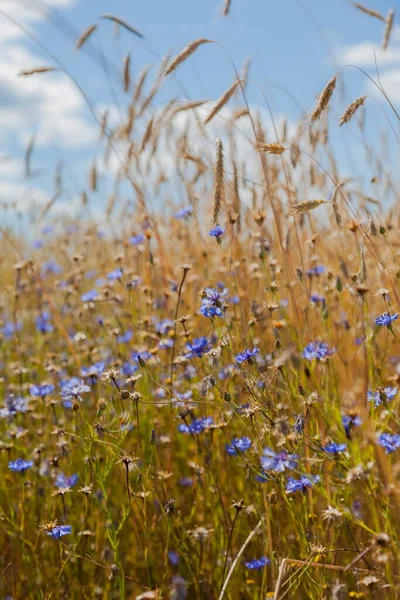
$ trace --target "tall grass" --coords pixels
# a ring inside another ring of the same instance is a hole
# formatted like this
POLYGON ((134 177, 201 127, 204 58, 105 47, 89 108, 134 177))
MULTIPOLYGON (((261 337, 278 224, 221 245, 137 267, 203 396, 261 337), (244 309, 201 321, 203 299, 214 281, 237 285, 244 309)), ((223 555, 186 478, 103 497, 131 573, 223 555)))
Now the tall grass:
MULTIPOLYGON (((62 187, 58 170, 56 195, 32 219, 39 234, 34 242, 3 228, 0 247, 2 273, 0 327, 2 407, 0 411, 0 589, 3 598, 169 598, 174 599, 397 598, 399 586, 399 425, 397 384, 400 377, 397 282, 400 274, 397 235, 399 214, 376 199, 398 194, 378 155, 369 147, 369 169, 377 198, 341 176, 329 144, 328 119, 338 75, 333 77, 295 130, 272 119, 266 128, 263 113, 248 104, 244 79, 234 71, 235 82, 215 103, 175 98, 160 106, 156 98, 167 77, 179 76, 178 67, 209 40, 199 39, 163 63, 151 84, 147 68, 134 82, 128 54, 121 66, 120 85, 128 100, 116 124, 90 104, 104 147, 104 156, 93 160, 82 196, 81 218, 51 218, 62 187), (116 182, 101 220, 93 211, 93 193, 101 193, 104 172, 116 182)), ((339 123, 362 131, 367 99, 362 96, 350 104, 339 123)), ((77 49, 84 49, 97 29, 93 24, 77 40, 77 49)), ((104 16, 137 36, 143 35, 116 16, 104 16)), ((49 66, 23 73, 45 78, 49 66)), ((394 19, 391 12, 385 22, 385 45, 394 19)), ((26 158, 30 170, 33 137, 26 158)), ((224 2, 224 14, 233 9, 230 2, 224 2)))

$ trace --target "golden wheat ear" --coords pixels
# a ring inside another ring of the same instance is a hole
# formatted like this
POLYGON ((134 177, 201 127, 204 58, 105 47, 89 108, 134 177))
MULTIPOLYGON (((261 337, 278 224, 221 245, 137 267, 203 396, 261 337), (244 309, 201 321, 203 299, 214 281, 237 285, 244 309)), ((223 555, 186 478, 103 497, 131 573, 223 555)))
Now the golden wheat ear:
POLYGON ((318 97, 316 105, 311 114, 310 119, 311 123, 315 123, 321 116, 326 109, 332 96, 334 90, 336 85, 337 79, 337 75, 334 75, 325 87, 318 97))
POLYGON ((213 223, 217 224, 218 219, 224 198, 224 164, 223 145, 221 139, 217 137, 216 141, 215 158, 213 171, 214 175, 213 198, 213 223))
POLYGON ((141 32, 134 28, 125 21, 119 18, 109 14, 106 14, 101 16, 102 19, 110 20, 118 25, 122 26, 123 28, 137 36, 137 37, 144 38, 144 36, 141 32))
POLYGON ((78 39, 75 45, 75 49, 81 49, 91 36, 97 29, 97 25, 92 25, 86 29, 81 35, 78 39))
POLYGON ((213 43, 213 40, 208 39, 204 38, 198 38, 187 45, 170 63, 164 72, 165 76, 170 74, 190 56, 195 52, 198 47, 204 44, 209 43, 213 43))
POLYGON ((370 9, 357 2, 352 2, 352 5, 362 12, 368 15, 376 18, 382 21, 385 21, 385 17, 378 12, 372 9, 370 9))
POLYGON ((238 86, 241 82, 240 80, 236 80, 230 87, 220 98, 215 105, 211 110, 206 118, 203 123, 203 125, 207 125, 218 113, 227 103, 233 95, 238 86))

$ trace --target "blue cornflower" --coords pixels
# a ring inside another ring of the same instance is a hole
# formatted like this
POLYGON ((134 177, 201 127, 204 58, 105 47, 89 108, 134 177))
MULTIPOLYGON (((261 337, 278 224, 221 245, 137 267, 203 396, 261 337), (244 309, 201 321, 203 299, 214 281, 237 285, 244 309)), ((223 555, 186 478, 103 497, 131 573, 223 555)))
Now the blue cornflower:
POLYGON ((52 384, 32 384, 30 387, 30 392, 31 396, 37 397, 41 397, 43 398, 49 395, 55 390, 55 386, 52 384))
POLYGON ((384 448, 386 453, 391 453, 400 448, 400 435, 398 434, 384 433, 378 436, 378 443, 384 448))
POLYGON ((81 300, 84 302, 89 302, 93 301, 97 299, 99 295, 98 291, 95 289, 93 289, 85 293, 81 296, 81 300))
POLYGON ((211 349, 210 343, 207 337, 201 336, 201 337, 193 339, 190 343, 189 340, 186 344, 187 352, 185 355, 187 358, 200 357, 211 349))
POLYGON ((259 559, 253 559, 249 562, 245 562, 245 565, 247 569, 259 570, 270 564, 270 560, 266 557, 264 556, 259 559))
POLYGON ((171 565, 173 566, 177 566, 179 562, 180 558, 178 553, 175 551, 169 551, 168 554, 168 559, 171 565))
POLYGON ((385 387, 385 388, 378 390, 374 392, 368 390, 367 395, 367 401, 374 401, 374 406, 376 407, 382 404, 382 401, 385 401, 385 396, 387 401, 391 401, 398 392, 398 388, 385 387))
POLYGON ((307 275, 311 277, 315 275, 317 276, 321 274, 325 271, 325 267, 321 265, 316 265, 316 266, 311 268, 306 271, 307 275))
POLYGON ((323 359, 332 354, 334 350, 329 348, 329 347, 326 343, 317 341, 318 342, 312 342, 307 345, 303 350, 302 356, 308 360, 319 359, 323 359))
POLYGON ((174 321, 170 319, 167 318, 160 321, 155 324, 155 328, 156 332, 160 335, 164 335, 170 330, 174 327, 174 321))
POLYGON ((346 450, 347 446, 347 444, 340 444, 333 442, 329 442, 331 443, 326 444, 323 448, 327 453, 336 455, 346 450))
POLYGON ((47 534, 55 539, 60 539, 62 536, 70 534, 72 531, 72 526, 68 525, 62 525, 60 526, 56 526, 51 529, 51 530, 47 531, 47 534))
POLYGON ((133 364, 128 362, 124 362, 121 369, 123 373, 126 377, 130 377, 136 373, 139 369, 139 367, 137 363, 133 364))
POLYGON ((167 339, 160 340, 159 345, 158 343, 158 348, 163 349, 169 349, 173 347, 174 345, 174 340, 170 338, 165 338, 167 339))
POLYGON ((272 478, 266 471, 262 470, 263 471, 255 476, 255 480, 260 483, 264 483, 269 482, 273 479, 272 478))
POLYGON ((71 378, 70 380, 62 383, 60 395, 61 395, 63 399, 63 403, 67 408, 71 408, 74 400, 84 401, 80 394, 86 393, 91 391, 91 389, 84 381, 77 378, 71 378))
POLYGON ((237 455, 246 451, 251 447, 252 443, 248 437, 245 436, 241 438, 234 437, 231 443, 226 445, 226 449, 228 454, 232 456, 237 456, 237 455))
POLYGON ((96 378, 101 376, 105 369, 106 363, 105 361, 99 361, 88 367, 82 367, 81 370, 81 376, 84 377, 89 377, 96 378))
POLYGON ((44 262, 42 266, 42 273, 43 275, 52 274, 58 274, 62 273, 63 270, 61 266, 54 260, 50 260, 45 262, 44 262))
POLYGON ((298 414, 296 415, 295 416, 295 420, 294 424, 292 428, 295 432, 295 433, 300 434, 303 432, 305 423, 305 419, 303 415, 302 414, 298 414))
POLYGON ((39 332, 43 333, 47 333, 52 332, 54 328, 50 322, 50 315, 47 311, 43 311, 40 315, 35 318, 36 327, 39 332))
POLYGON ((178 484, 183 487, 191 487, 193 484, 193 479, 189 477, 184 477, 178 480, 178 484))
POLYGON ((0 409, 0 418, 9 418, 15 416, 16 413, 20 412, 25 413, 28 409, 26 401, 23 397, 15 397, 14 394, 9 394, 5 399, 5 406, 0 409))
POLYGON ((391 314, 387 312, 384 313, 375 318, 375 322, 377 325, 386 326, 390 328, 392 323, 399 318, 397 313, 391 314))
POLYGON ((299 491, 304 492, 306 489, 311 488, 320 480, 320 476, 307 475, 309 476, 302 476, 297 480, 290 476, 287 481, 286 488, 285 488, 288 493, 293 493, 299 491))
POLYGON ((203 417, 198 419, 194 419, 191 424, 187 425, 183 423, 178 426, 178 430, 183 433, 200 433, 204 431, 213 425, 213 417, 203 417))
POLYGON ((21 330, 22 326, 20 323, 16 323, 16 324, 10 321, 9 320, 1 329, 0 327, 0 332, 6 340, 10 340, 14 335, 17 331, 21 330))
POLYGON ((209 231, 209 235, 212 237, 216 237, 218 241, 225 232, 225 231, 221 226, 217 225, 209 231))
POLYGON ((318 294, 313 294, 310 296, 310 300, 314 303, 316 304, 320 303, 325 304, 325 298, 322 296, 318 294))
POLYGON ((123 343, 127 343, 132 340, 133 335, 132 331, 128 330, 127 331, 117 337, 117 342, 122 344, 123 343))
POLYGON ((78 480, 78 475, 74 474, 70 476, 66 476, 65 474, 61 472, 56 478, 55 482, 55 486, 59 488, 64 489, 69 488, 75 486, 78 480))
POLYGON ((20 458, 19 458, 14 461, 10 461, 8 465, 8 467, 11 471, 18 472, 23 472, 32 467, 34 463, 33 462, 32 460, 27 460, 20 458))
POLYGON ((110 279, 108 280, 113 281, 118 280, 122 278, 123 273, 121 268, 116 268, 116 269, 112 271, 107 274, 107 279, 110 279))
POLYGON ((249 349, 245 349, 244 351, 237 354, 236 357, 236 362, 240 364, 240 363, 247 362, 245 361, 251 362, 252 358, 258 354, 259 352, 259 348, 254 346, 253 350, 249 349))
POLYGON ((142 350, 144 351, 134 352, 131 355, 132 360, 134 360, 135 362, 139 362, 139 356, 142 360, 147 361, 152 357, 151 353, 146 350, 142 350))
POLYGON ((179 219, 183 219, 191 215, 191 214, 193 210, 193 206, 189 205, 183 207, 173 214, 174 218, 179 219))
POLYGON ((354 416, 348 415, 343 415, 342 418, 342 424, 345 430, 347 438, 348 437, 349 438, 351 434, 351 431, 353 427, 361 425, 361 419, 358 415, 354 416))
POLYGON ((217 316, 222 318, 224 315, 223 311, 226 307, 224 299, 228 292, 227 288, 219 292, 218 290, 211 288, 206 288, 203 290, 200 311, 200 313, 209 318, 217 316))
POLYGON ((260 457, 260 461, 262 468, 266 471, 283 472, 287 469, 294 469, 297 465, 297 461, 298 455, 289 454, 285 449, 278 453, 269 448, 265 448, 263 452, 264 456, 260 457))
POLYGON ((144 233, 143 235, 142 233, 137 235, 131 236, 129 239, 129 243, 130 241, 131 245, 136 246, 142 243, 145 239, 144 233))

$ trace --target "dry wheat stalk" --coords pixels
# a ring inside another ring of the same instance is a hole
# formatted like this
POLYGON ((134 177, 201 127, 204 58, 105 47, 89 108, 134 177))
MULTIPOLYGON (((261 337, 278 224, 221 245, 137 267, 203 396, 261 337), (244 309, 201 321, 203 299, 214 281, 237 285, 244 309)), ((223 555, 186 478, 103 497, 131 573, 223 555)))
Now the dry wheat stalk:
POLYGON ((89 172, 89 184, 90 188, 93 192, 97 191, 97 171, 95 163, 93 163, 89 172))
POLYGON ((276 154, 277 155, 281 154, 287 150, 287 148, 283 146, 278 143, 269 143, 271 144, 263 143, 258 143, 257 146, 259 150, 272 154, 276 154))
POLYGON ((393 26, 394 18, 394 10, 390 9, 387 16, 385 21, 386 25, 384 33, 383 41, 382 45, 383 49, 386 49, 388 45, 393 26))
POLYGON ((134 91, 133 98, 133 103, 137 102, 141 95, 144 84, 149 72, 149 66, 147 66, 140 72, 138 80, 134 91))
POLYGON ((231 5, 231 0, 225 0, 223 10, 223 16, 227 16, 229 13, 231 5))
POLYGON ((62 192, 61 190, 57 190, 53 196, 51 198, 43 207, 38 216, 36 220, 37 223, 41 221, 46 215, 49 211, 57 199, 58 199, 62 192))
POLYGON ((124 61, 123 79, 124 91, 126 92, 129 90, 131 82, 130 69, 130 59, 131 61, 130 53, 128 53, 124 61))
POLYGON ((363 105, 366 98, 366 96, 362 96, 362 97, 357 98, 354 102, 349 105, 346 110, 343 114, 339 122, 340 126, 350 121, 357 110, 363 105))
POLYGON ((237 170, 236 164, 234 162, 233 167, 233 207, 237 215, 237 219, 236 221, 239 234, 241 230, 241 203, 240 199, 239 190, 237 170))
POLYGON ((324 111, 327 107, 331 98, 336 85, 337 75, 334 75, 331 79, 327 84, 324 89, 318 97, 316 105, 314 109, 311 114, 310 119, 311 123, 315 123, 320 117, 324 111))
POLYGON ((213 43, 213 40, 208 39, 204 38, 198 38, 186 46, 171 62, 165 71, 166 76, 170 74, 191 55, 192 55, 199 46, 206 43, 213 43))
POLYGON ((32 173, 31 166, 31 162, 32 154, 34 149, 35 141, 35 137, 36 136, 32 135, 26 149, 24 164, 25 162, 25 175, 26 177, 30 177, 32 173))
POLYGON ((221 139, 217 137, 216 141, 215 156, 213 171, 214 176, 213 199, 213 223, 217 224, 218 219, 224 198, 224 166, 223 145, 221 139))
POLYGON ((102 139, 106 133, 107 129, 107 123, 108 119, 109 111, 110 110, 106 109, 103 114, 100 121, 100 139, 102 139))
POLYGON ((292 215, 303 214, 318 207, 322 204, 327 203, 327 201, 320 199, 315 200, 305 201, 297 203, 291 207, 291 213, 292 215))
POLYGON ((233 95, 238 86, 241 82, 241 80, 236 80, 230 87, 220 98, 215 105, 211 110, 206 118, 203 123, 203 125, 207 125, 215 116, 227 103, 233 95))
POLYGON ((171 114, 171 118, 172 118, 177 114, 181 112, 197 108, 201 106, 206 102, 208 102, 205 100, 201 100, 203 101, 197 101, 189 102, 180 106, 176 107, 172 113, 171 114))
POLYGON ((110 20, 117 24, 121 26, 135 35, 141 38, 144 38, 144 35, 133 27, 123 20, 119 18, 112 15, 106 14, 101 16, 102 19, 105 19, 110 20))
POLYGON ((44 73, 51 72, 59 70, 58 69, 54 67, 38 67, 28 70, 22 71, 17 75, 22 76, 31 76, 31 75, 44 73))
POLYGON ((297 165, 299 161, 300 157, 300 150, 299 146, 297 142, 293 142, 290 154, 291 162, 294 169, 297 165))
POLYGON ((150 139, 152 133, 153 125, 154 118, 152 116, 148 123, 142 139, 141 146, 141 152, 144 150, 147 144, 150 139))
POLYGON ((131 104, 128 109, 128 119, 124 128, 123 135, 125 138, 129 139, 132 133, 134 123, 136 114, 135 105, 131 104))
POLYGON ((340 183, 340 186, 337 186, 334 191, 331 203, 336 224, 337 225, 340 230, 342 226, 342 219, 341 215, 337 201, 338 190, 341 185, 340 183))
POLYGON ((240 119, 240 118, 249 114, 247 108, 243 108, 245 107, 237 109, 232 115, 231 120, 232 123, 240 119))
POLYGON ((75 46, 77 50, 78 49, 82 48, 83 46, 97 28, 97 25, 92 25, 86 29, 80 36, 77 41, 75 46))
POLYGON ((368 15, 379 19, 383 21, 385 21, 385 19, 381 14, 374 10, 366 7, 357 2, 352 2, 353 6, 354 6, 358 9, 364 13, 368 15))

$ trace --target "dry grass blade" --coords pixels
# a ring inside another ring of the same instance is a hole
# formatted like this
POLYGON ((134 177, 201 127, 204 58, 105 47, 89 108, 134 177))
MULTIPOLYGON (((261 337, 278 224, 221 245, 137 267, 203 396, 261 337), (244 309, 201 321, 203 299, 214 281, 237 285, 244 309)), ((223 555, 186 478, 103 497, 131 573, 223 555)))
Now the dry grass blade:
POLYGON ((126 22, 123 20, 119 18, 112 15, 106 14, 107 15, 102 15, 101 18, 104 19, 110 20, 126 29, 128 31, 132 33, 140 38, 144 38, 144 36, 141 32, 134 28, 126 22))
POLYGON ((290 211, 292 215, 304 214, 306 212, 310 212, 308 211, 313 210, 323 204, 327 203, 327 201, 320 199, 315 200, 305 201, 297 203, 291 207, 290 211))
POLYGON ((141 72, 139 75, 137 83, 134 91, 133 98, 133 103, 136 103, 140 97, 142 93, 143 88, 149 72, 149 66, 146 66, 141 72))
POLYGON ((126 92, 129 90, 131 82, 130 69, 130 59, 131 61, 130 53, 128 53, 124 61, 123 79, 124 91, 126 92))
POLYGON ((315 123, 320 117, 327 107, 331 98, 336 85, 337 75, 335 75, 327 84, 324 89, 318 97, 316 105, 314 109, 311 114, 310 119, 311 123, 315 123))
POLYGON ((214 176, 213 199, 213 220, 214 224, 217 224, 218 218, 224 198, 224 166, 223 145, 221 140, 217 137, 216 141, 215 158, 213 172, 214 176))
POLYGON ((259 150, 272 154, 276 154, 277 155, 281 154, 287 150, 287 148, 278 143, 272 143, 268 144, 264 143, 258 143, 257 147, 258 147, 259 150))
POLYGON ((77 50, 78 49, 82 48, 87 41, 91 36, 97 28, 97 25, 92 25, 86 29, 81 35, 78 39, 75 46, 77 50))
POLYGON ((166 76, 172 73, 181 64, 190 56, 195 52, 198 47, 206 43, 213 43, 213 40, 208 39, 204 38, 199 38, 188 44, 175 58, 174 58, 166 69, 164 74, 166 76))
POLYGON ((339 122, 340 126, 344 124, 349 122, 352 118, 357 110, 364 104, 366 97, 367 96, 363 96, 358 98, 352 103, 351 103, 343 114, 339 122))
POLYGON ((238 86, 241 82, 241 80, 236 80, 231 86, 221 97, 217 102, 208 115, 202 124, 207 125, 216 115, 227 103, 233 95, 238 86))
POLYGON ((354 6, 358 9, 364 13, 368 15, 379 19, 383 21, 385 21, 385 19, 381 14, 374 10, 366 7, 357 2, 352 2, 353 6, 354 6))
POLYGON ((21 71, 18 76, 24 76, 22 77, 30 76, 35 74, 39 74, 51 72, 60 70, 54 67, 38 67, 29 70, 21 71))
POLYGON ((142 139, 141 146, 141 150, 142 152, 145 148, 150 139, 152 133, 154 118, 153 120, 153 116, 148 123, 144 134, 142 139))
POLYGON ((195 109, 203 105, 208 101, 204 100, 201 100, 203 101, 195 101, 184 104, 175 108, 171 115, 172 119, 175 115, 188 110, 195 109))
POLYGON ((32 135, 26 149, 24 164, 25 164, 25 175, 26 177, 30 177, 32 173, 31 164, 31 160, 34 147, 35 143, 35 139, 34 135, 32 135))
POLYGON ((57 190, 53 196, 51 198, 43 207, 36 220, 37 223, 41 221, 44 218, 61 194, 63 190, 57 190))
POLYGON ((98 182, 96 165, 93 163, 90 170, 89 175, 89 184, 90 188, 93 192, 97 191, 97 186, 98 182))
POLYGON ((383 49, 387 49, 389 41, 393 27, 394 17, 394 12, 393 10, 389 10, 388 14, 385 21, 386 25, 384 33, 383 41, 382 45, 383 49))
POLYGON ((229 13, 231 6, 231 0, 225 0, 223 10, 223 16, 227 16, 229 13))

